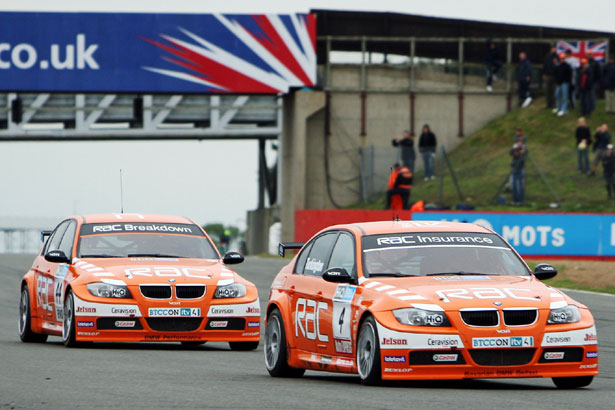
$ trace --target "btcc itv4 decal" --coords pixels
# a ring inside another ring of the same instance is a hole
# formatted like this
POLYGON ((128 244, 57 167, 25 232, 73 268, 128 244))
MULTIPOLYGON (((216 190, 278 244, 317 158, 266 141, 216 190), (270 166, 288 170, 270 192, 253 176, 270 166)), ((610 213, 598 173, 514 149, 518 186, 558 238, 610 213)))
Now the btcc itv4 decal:
POLYGON ((472 348, 497 348, 520 347, 534 347, 534 341, 533 337, 529 336, 523 336, 521 337, 497 337, 475 338, 472 339, 472 348))

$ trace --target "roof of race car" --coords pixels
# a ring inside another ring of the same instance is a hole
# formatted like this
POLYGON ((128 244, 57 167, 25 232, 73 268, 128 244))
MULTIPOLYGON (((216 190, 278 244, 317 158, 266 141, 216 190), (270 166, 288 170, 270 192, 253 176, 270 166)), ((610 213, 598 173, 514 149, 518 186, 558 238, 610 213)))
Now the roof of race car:
POLYGON ((85 223, 100 223, 123 222, 146 222, 169 223, 195 224, 189 218, 167 215, 145 214, 131 213, 111 213, 107 214, 93 214, 76 216, 77 219, 81 219, 85 223))
POLYGON ((338 225, 331 227, 336 229, 349 228, 353 227, 359 229, 363 235, 416 232, 457 232, 480 233, 491 233, 493 232, 477 224, 469 223, 442 221, 401 221, 391 221, 369 222, 338 225))

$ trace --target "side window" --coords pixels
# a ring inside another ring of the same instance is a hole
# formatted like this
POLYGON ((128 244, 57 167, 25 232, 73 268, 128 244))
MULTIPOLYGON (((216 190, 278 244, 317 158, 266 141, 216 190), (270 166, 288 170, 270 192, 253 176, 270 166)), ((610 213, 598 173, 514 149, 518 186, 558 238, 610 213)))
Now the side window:
POLYGON ((316 239, 313 244, 306 262, 304 270, 304 274, 309 275, 320 276, 324 270, 328 260, 332 246, 337 236, 337 232, 333 233, 328 233, 321 236, 316 239))
POLYGON ((294 272, 298 274, 302 274, 304 273, 304 269, 307 258, 313 244, 313 243, 314 242, 310 243, 302 249, 300 254, 297 259, 296 266, 295 264, 294 272))
POLYGON ((328 267, 344 268, 349 274, 355 276, 355 248, 353 239, 351 235, 345 233, 341 233, 338 238, 334 247, 328 267))
POLYGON ((44 253, 46 253, 52 250, 58 250, 62 238, 68 226, 69 221, 64 221, 57 227, 48 240, 44 253))
POLYGON ((66 230, 59 245, 58 249, 63 251, 69 258, 72 256, 72 250, 74 239, 76 228, 76 224, 74 221, 70 221, 66 230))

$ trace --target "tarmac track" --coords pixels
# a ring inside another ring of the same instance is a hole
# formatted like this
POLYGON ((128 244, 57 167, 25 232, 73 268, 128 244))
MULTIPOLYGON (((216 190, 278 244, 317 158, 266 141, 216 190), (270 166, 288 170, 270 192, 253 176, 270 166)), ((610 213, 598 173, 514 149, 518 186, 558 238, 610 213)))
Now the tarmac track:
MULTIPOLYGON (((188 349, 178 343, 158 344, 94 344, 88 348, 66 349, 58 337, 50 337, 46 344, 26 344, 20 342, 17 331, 19 280, 33 262, 33 255, 0 255, 0 402, 0 408, 42 408, 46 409, 75 408, 148 408, 277 408, 283 409, 315 408, 366 409, 389 408, 435 409, 603 409, 612 408, 615 401, 615 297, 570 291, 571 296, 589 306, 596 320, 599 338, 600 374, 588 388, 569 391, 555 389, 550 379, 521 379, 392 383, 377 387, 362 387, 357 377, 308 371, 302 379, 274 379, 269 376, 264 365, 262 346, 255 352, 231 352, 227 344, 215 343, 188 349)), ((245 263, 237 266, 237 271, 258 286, 262 308, 266 303, 270 282, 285 261, 272 258, 247 258, 245 263)))

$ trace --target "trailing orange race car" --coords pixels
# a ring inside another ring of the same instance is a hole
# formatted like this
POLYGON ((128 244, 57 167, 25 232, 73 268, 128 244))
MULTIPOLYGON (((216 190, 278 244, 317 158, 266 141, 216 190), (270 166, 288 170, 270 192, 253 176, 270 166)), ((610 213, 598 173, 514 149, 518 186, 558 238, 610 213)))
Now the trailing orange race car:
POLYGON ((41 252, 21 281, 19 333, 23 342, 44 342, 49 335, 61 336, 66 346, 74 346, 80 342, 93 341, 103 342, 118 341, 180 342, 189 345, 203 344, 207 341, 228 342, 232 350, 252 350, 258 347, 260 336, 260 309, 256 287, 225 266, 243 261, 243 255, 230 251, 222 258, 204 230, 191 220, 179 217, 135 214, 105 214, 68 217, 51 232, 43 232, 43 238, 48 237, 41 252))
POLYGON ((598 351, 596 330, 593 318, 587 307, 540 281, 556 275, 555 267, 541 263, 532 272, 512 247, 496 233, 480 226, 466 223, 415 221, 396 221, 338 225, 323 230, 306 243, 280 243, 280 255, 287 249, 302 248, 292 262, 283 268, 272 283, 267 311, 264 349, 267 369, 272 376, 301 376, 306 369, 359 374, 363 384, 376 384, 382 379, 442 379, 550 377, 559 388, 575 388, 589 385, 598 371, 598 351))

